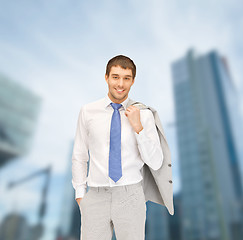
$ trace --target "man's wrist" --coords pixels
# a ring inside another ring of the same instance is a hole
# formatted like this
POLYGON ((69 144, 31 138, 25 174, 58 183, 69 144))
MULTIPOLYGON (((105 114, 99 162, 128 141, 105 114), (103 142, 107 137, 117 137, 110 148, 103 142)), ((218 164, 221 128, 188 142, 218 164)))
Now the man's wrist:
POLYGON ((141 125, 135 129, 135 131, 138 135, 140 131, 141 132, 143 130, 143 126, 141 125))

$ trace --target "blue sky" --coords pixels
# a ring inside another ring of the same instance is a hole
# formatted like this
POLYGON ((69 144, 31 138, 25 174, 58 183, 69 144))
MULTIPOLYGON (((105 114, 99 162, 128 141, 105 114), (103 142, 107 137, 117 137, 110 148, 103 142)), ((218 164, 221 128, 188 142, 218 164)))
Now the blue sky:
MULTIPOLYGON (((33 185, 26 185, 10 193, 6 190, 5 185, 13 175, 18 179, 47 166, 52 163, 53 169, 52 182, 49 195, 49 210, 45 219, 49 227, 44 239, 50 239, 59 220, 63 180, 71 157, 71 143, 74 137, 79 110, 82 105, 105 96, 108 90, 104 77, 106 65, 109 59, 118 54, 124 54, 133 59, 137 67, 137 76, 129 94, 132 99, 140 101, 157 109, 166 133, 172 154, 174 183, 175 193, 180 189, 174 122, 173 88, 170 67, 171 62, 183 56, 189 48, 193 47, 199 54, 203 54, 213 49, 217 49, 220 54, 227 57, 233 78, 239 92, 243 93, 242 77, 243 73, 243 52, 242 37, 243 22, 241 1, 163 1, 157 0, 147 1, 143 0, 125 1, 112 0, 100 1, 56 0, 50 1, 44 0, 34 1, 0 1, 0 72, 34 92, 42 98, 42 105, 35 134, 33 138, 32 147, 28 155, 13 162, 0 171, 0 187, 1 195, 0 206, 1 212, 6 213, 15 209, 25 213, 26 207, 34 207, 28 217, 30 221, 36 222, 37 206, 32 203, 39 200, 41 187, 43 179, 36 179, 33 185), (18 201, 13 200, 17 195, 18 201)), ((243 106, 241 100, 241 112, 243 112, 243 106)))

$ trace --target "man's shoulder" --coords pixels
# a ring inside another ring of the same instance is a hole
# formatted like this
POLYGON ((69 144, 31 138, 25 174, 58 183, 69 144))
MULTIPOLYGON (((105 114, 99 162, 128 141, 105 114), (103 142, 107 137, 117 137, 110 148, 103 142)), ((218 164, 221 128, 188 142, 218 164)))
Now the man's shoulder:
POLYGON ((155 117, 153 115, 153 111, 154 109, 147 105, 142 102, 138 101, 135 101, 131 99, 130 103, 132 103, 129 105, 132 105, 136 107, 140 110, 140 115, 141 113, 142 118, 151 118, 155 117))
POLYGON ((131 105, 135 106, 136 107, 145 112, 152 112, 157 111, 152 107, 147 105, 142 102, 138 101, 131 100, 131 105))

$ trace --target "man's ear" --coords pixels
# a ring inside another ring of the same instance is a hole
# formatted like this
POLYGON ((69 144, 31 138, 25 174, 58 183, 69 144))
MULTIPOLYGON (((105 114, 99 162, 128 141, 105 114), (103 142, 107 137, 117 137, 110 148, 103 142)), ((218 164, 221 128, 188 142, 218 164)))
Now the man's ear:
POLYGON ((135 80, 135 78, 133 78, 132 82, 132 86, 134 84, 135 80))

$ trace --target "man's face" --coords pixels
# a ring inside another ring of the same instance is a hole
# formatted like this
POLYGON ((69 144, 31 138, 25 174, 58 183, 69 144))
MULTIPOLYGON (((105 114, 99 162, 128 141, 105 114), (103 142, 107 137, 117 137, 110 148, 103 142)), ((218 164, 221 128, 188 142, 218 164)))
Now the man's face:
POLYGON ((120 103, 124 101, 128 96, 130 89, 134 82, 134 80, 132 76, 132 70, 127 68, 128 69, 124 69, 119 66, 112 66, 110 72, 109 77, 106 75, 105 74, 105 79, 108 85, 109 91, 108 95, 113 102, 116 103, 120 103), (118 90, 122 90, 123 91, 118 91, 118 90))

